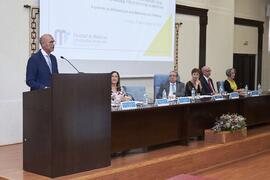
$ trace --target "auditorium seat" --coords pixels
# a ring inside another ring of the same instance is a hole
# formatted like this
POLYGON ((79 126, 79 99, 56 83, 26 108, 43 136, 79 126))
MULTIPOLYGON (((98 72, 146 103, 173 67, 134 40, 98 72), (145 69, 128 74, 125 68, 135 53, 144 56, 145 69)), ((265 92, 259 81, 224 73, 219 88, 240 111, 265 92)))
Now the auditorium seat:
POLYGON ((155 99, 159 91, 161 84, 163 84, 168 80, 169 76, 166 74, 158 74, 154 75, 154 97, 155 99))
POLYGON ((138 101, 143 101, 144 99, 144 95, 146 92, 145 87, 143 86, 123 86, 123 87, 125 91, 128 95, 132 96, 133 100, 138 101))

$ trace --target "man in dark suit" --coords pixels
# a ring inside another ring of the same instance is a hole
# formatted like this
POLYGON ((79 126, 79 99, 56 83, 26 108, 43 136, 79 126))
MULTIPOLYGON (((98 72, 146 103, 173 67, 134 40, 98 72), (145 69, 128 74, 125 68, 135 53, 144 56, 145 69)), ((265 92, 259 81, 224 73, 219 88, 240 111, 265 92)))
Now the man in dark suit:
POLYGON ((211 70, 210 67, 206 66, 205 66, 201 68, 202 72, 202 77, 200 78, 201 86, 202 86, 201 95, 212 95, 216 93, 212 79, 210 78, 211 74, 211 70))
POLYGON ((162 98, 163 91, 165 90, 167 96, 174 95, 177 97, 180 97, 185 96, 185 84, 179 81, 179 76, 177 71, 171 71, 169 76, 169 80, 164 84, 161 85, 158 93, 156 98, 160 99, 161 98, 162 98))
POLYGON ((52 83, 52 74, 58 74, 58 70, 57 61, 55 56, 50 53, 53 52, 55 42, 53 36, 49 34, 45 34, 40 37, 40 39, 41 49, 36 53, 31 56, 28 61, 26 71, 26 84, 32 89, 30 90, 35 90, 47 88, 51 87, 52 83))

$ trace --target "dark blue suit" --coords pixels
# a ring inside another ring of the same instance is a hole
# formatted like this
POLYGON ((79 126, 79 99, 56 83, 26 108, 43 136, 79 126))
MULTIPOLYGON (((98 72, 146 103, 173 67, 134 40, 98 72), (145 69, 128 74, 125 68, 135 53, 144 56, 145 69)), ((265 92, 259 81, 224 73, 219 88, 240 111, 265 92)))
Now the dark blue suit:
MULTIPOLYGON (((214 93, 209 85, 207 81, 204 77, 203 75, 200 79, 202 87, 201 94, 202 95, 212 95, 210 94, 214 93)), ((210 77, 209 79, 214 91, 215 91, 214 85, 212 80, 210 77)))
POLYGON ((26 75, 26 83, 31 89, 32 90, 42 89, 46 87, 51 87, 52 83, 52 78, 52 74, 56 74, 58 74, 58 70, 57 61, 55 56, 51 54, 50 56, 52 68, 52 73, 51 75, 51 73, 46 61, 40 49, 38 52, 32 55, 29 59, 27 64, 26 75))

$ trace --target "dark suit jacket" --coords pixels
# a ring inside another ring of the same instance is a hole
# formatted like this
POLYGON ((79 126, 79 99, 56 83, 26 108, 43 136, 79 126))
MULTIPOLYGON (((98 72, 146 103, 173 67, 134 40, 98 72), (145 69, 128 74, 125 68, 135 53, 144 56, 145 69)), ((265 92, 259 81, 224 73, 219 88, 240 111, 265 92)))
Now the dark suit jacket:
MULTIPOLYGON (((232 89, 228 80, 225 80, 224 83, 224 91, 225 91, 229 93, 233 92, 235 90, 232 89)), ((237 86, 239 85, 235 82, 237 86)))
MULTIPOLYGON (((180 97, 185 96, 185 84, 181 82, 177 81, 176 84, 176 97, 180 97)), ((165 89, 167 96, 168 96, 170 88, 170 83, 168 80, 166 83, 161 85, 158 93, 156 98, 158 99, 162 98, 162 94, 164 89, 165 89)))
MULTIPOLYGON (((211 95, 212 94, 212 90, 207 81, 204 77, 203 75, 200 79, 202 87, 201 94, 202 95, 211 95)), ((210 81, 213 88, 215 90, 213 82, 211 78, 210 77, 210 81)))
MULTIPOLYGON (((38 52, 32 55, 29 59, 27 64, 26 75, 26 83, 31 89, 32 90, 42 89, 46 87, 51 87, 52 83, 52 75, 45 59, 40 49, 38 52)), ((52 73, 54 74, 58 74, 58 70, 57 61, 55 56, 51 54, 50 56, 52 67, 52 73)))
POLYGON ((189 81, 186 83, 185 90, 185 95, 188 96, 192 96, 192 92, 191 94, 193 87, 195 89, 195 93, 198 94, 202 93, 201 92, 201 88, 198 84, 198 88, 197 90, 191 81, 189 81))

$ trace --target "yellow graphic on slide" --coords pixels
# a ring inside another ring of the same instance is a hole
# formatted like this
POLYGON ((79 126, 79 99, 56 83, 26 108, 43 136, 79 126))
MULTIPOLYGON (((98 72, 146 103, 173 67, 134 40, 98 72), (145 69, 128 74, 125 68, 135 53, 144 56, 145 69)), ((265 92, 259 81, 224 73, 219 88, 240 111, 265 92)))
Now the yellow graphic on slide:
POLYGON ((173 19, 172 14, 165 23, 161 30, 159 32, 153 40, 148 48, 145 52, 144 55, 147 56, 157 56, 168 57, 172 55, 172 31, 173 19))

